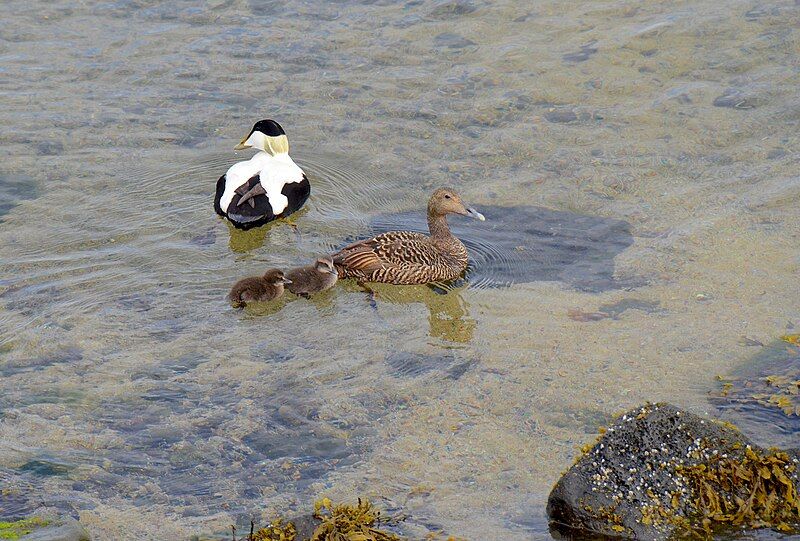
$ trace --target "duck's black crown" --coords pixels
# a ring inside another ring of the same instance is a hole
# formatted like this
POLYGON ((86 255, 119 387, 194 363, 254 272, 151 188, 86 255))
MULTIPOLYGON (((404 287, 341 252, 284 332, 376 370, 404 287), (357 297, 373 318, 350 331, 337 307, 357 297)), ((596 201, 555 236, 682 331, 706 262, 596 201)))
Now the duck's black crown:
POLYGON ((272 137, 276 137, 281 135, 285 135, 283 128, 276 121, 269 119, 264 119, 266 120, 261 120, 256 123, 251 131, 251 133, 258 131, 268 136, 272 137))

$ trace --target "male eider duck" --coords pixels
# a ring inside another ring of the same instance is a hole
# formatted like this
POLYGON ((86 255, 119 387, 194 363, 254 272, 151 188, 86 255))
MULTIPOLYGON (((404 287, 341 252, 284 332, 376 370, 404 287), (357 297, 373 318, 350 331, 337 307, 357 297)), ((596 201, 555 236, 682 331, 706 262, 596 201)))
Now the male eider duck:
POLYGON ((463 273, 468 263, 467 249, 462 242, 451 233, 446 218, 447 214, 458 214, 484 221, 484 216, 472 208, 466 207, 454 189, 440 188, 434 192, 428 203, 427 216, 430 236, 408 231, 391 231, 347 246, 332 256, 340 278, 352 277, 364 282, 379 282, 395 284, 426 284, 432 282, 453 280, 463 273))
POLYGON ((292 269, 286 273, 286 277, 292 281, 288 286, 289 291, 299 296, 307 298, 312 295, 329 289, 336 284, 338 277, 338 273, 330 256, 318 258, 313 265, 292 269))
POLYGON ((262 276, 257 276, 244 278, 235 283, 228 296, 229 301, 236 307, 245 307, 247 303, 256 301, 263 302, 270 301, 279 298, 284 292, 284 284, 291 284, 291 280, 285 277, 283 271, 276 269, 270 269, 262 276))
POLYGON ((235 227, 246 230, 289 215, 302 207, 310 193, 310 184, 302 169, 296 165, 288 153, 289 147, 287 136, 281 126, 272 119, 258 121, 247 136, 236 146, 235 150, 254 148, 260 150, 250 160, 234 164, 217 182, 214 204, 215 211, 221 216, 228 218, 235 227))

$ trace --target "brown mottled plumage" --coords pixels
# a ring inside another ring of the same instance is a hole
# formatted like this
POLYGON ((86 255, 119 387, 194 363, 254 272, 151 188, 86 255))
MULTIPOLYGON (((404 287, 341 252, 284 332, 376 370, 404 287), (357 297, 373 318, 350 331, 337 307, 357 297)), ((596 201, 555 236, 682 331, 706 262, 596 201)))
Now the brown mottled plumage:
POLYGON ((336 284, 338 277, 338 273, 330 256, 325 256, 316 260, 315 264, 290 270, 286 275, 292 282, 288 286, 289 291, 299 296, 308 297, 313 294, 321 292, 331 288, 336 284))
POLYGON ((430 236, 408 231, 392 231, 349 245, 332 256, 341 278, 352 277, 361 281, 400 284, 424 284, 437 281, 448 281, 456 278, 467 268, 468 258, 466 247, 450 231, 446 218, 447 214, 459 214, 484 220, 483 216, 472 208, 467 208, 453 189, 441 188, 434 192, 429 201, 427 213, 430 236))
POLYGON ((233 305, 237 307, 245 306, 247 303, 257 301, 271 301, 281 296, 284 291, 284 284, 289 284, 292 282, 285 277, 283 271, 276 269, 270 269, 262 276, 249 277, 242 279, 235 283, 230 292, 228 298, 233 305))

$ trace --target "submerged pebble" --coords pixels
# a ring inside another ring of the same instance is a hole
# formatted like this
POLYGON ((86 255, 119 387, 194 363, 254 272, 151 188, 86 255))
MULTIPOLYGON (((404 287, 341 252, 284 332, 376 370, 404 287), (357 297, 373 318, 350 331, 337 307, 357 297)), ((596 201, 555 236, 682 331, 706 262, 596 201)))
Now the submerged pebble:
POLYGON ((434 37, 434 44, 439 47, 445 47, 451 49, 459 49, 475 45, 476 43, 460 35, 452 33, 444 33, 434 37))
POLYGON ((550 122, 555 123, 570 123, 578 121, 578 115, 574 111, 570 110, 562 110, 557 110, 549 111, 544 114, 546 119, 550 122))
POLYGON ((574 63, 578 63, 583 62, 587 60, 599 50, 593 45, 597 42, 591 42, 580 47, 580 49, 576 52, 568 53, 563 55, 562 57, 564 61, 574 63))
POLYGON ((757 100, 755 96, 749 95, 740 89, 730 88, 725 91, 724 93, 713 100, 713 105, 717 107, 740 109, 754 109, 757 105, 757 100))
POLYGON ((437 372, 452 380, 456 380, 463 376, 476 362, 469 359, 463 359, 452 353, 441 355, 429 355, 407 352, 396 352, 387 356, 385 362, 392 370, 392 374, 397 377, 411 378, 437 372))

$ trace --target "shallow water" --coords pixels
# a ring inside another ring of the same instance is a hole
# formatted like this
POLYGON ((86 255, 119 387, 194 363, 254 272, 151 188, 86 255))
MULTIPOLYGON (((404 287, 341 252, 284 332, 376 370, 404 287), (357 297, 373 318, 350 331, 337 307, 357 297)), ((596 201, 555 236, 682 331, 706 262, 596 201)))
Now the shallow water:
MULTIPOLYGON (((457 0, 286 2, 232 0, 160 3, 143 0, 95 3, 10 1, 0 6, 0 91, 3 95, 0 176, 0 518, 25 515, 43 506, 79 516, 96 539, 188 539, 191 535, 227 537, 228 525, 309 511, 312 499, 370 497, 381 507, 408 515, 405 533, 420 536, 439 530, 470 539, 548 538, 544 503, 550 488, 578 451, 615 412, 647 401, 667 400, 698 413, 719 413, 709 397, 720 389, 716 376, 733 377, 764 358, 762 349, 799 324, 800 201, 800 7, 793 1, 535 3, 457 0), (469 275, 450 287, 374 287, 371 293, 347 282, 311 301, 291 299, 239 312, 226 305, 224 294, 236 279, 271 266, 294 266, 384 226, 418 228, 428 193, 447 183, 491 218, 482 224, 451 220, 474 254, 469 275), (244 233, 230 227, 212 212, 215 179, 232 163, 249 155, 230 150, 255 120, 273 116, 287 129, 294 158, 307 170, 313 189, 307 208, 287 221, 244 233)), ((785 424, 768 417, 743 425, 762 441, 792 441, 785 424)))

